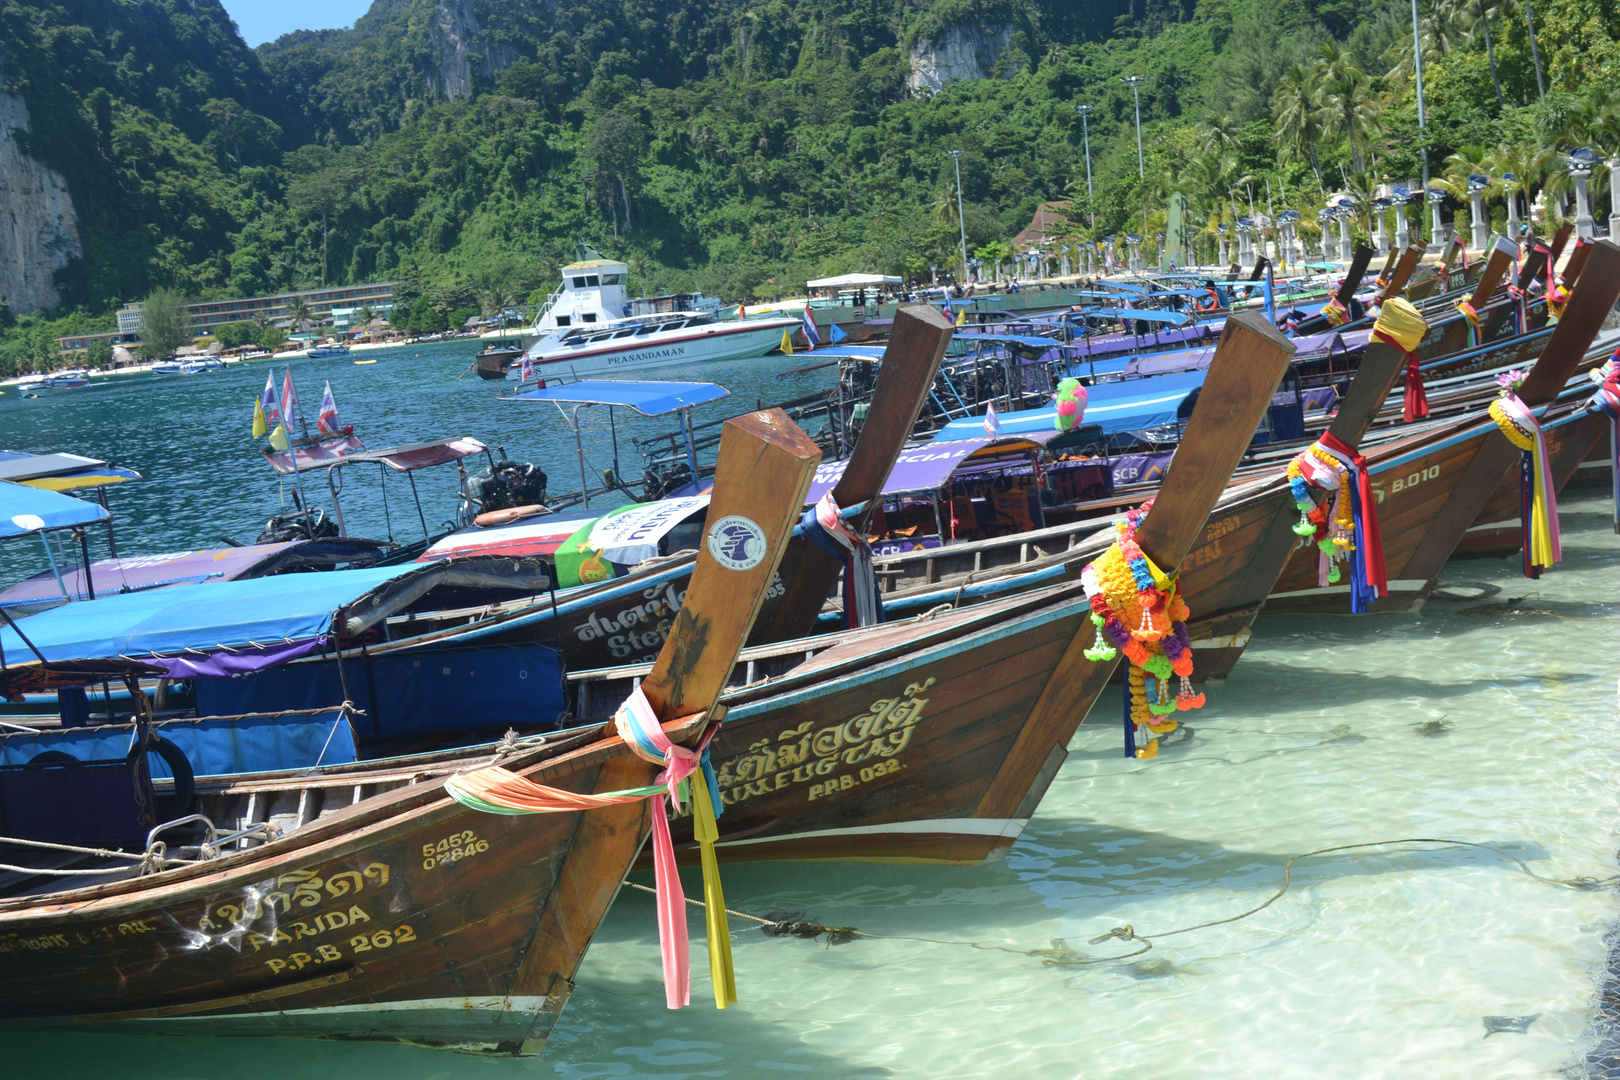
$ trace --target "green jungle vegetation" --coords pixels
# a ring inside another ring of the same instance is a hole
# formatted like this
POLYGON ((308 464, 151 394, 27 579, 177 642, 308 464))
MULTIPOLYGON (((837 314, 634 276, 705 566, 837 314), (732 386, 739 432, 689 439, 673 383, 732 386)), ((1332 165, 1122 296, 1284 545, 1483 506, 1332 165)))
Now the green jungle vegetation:
MULTIPOLYGON (((1133 229, 1151 236, 1173 191, 1184 192, 1206 253, 1218 222, 1294 206, 1308 238, 1327 195, 1421 175, 1410 5, 1400 0, 774 0, 380 0, 350 30, 298 32, 249 50, 216 0, 0 0, 0 87, 27 103, 33 131, 15 133, 24 150, 67 178, 85 254, 57 275, 63 306, 55 313, 0 310, 0 372, 52 362, 56 335, 112 327, 111 310, 160 288, 208 298, 390 278, 405 282, 398 320, 425 329, 548 294, 579 238, 629 262, 637 292, 696 289, 729 297, 794 294, 809 277, 859 270, 926 276, 930 265, 959 265, 956 184, 948 150, 961 148, 962 221, 974 256, 1002 260, 1040 201, 1070 199, 1069 244, 1133 229), (914 93, 906 84, 914 49, 952 41, 1001 44, 985 77, 914 93), (1140 74, 1146 181, 1139 179, 1128 74, 1140 74), (1079 103, 1088 104, 1094 198, 1088 200, 1079 103)), ((1556 152, 1577 145, 1620 151, 1620 120, 1607 89, 1620 77, 1620 24, 1612 0, 1420 0, 1428 158, 1437 180, 1461 189, 1469 172, 1515 172, 1530 195, 1569 184, 1556 152)), ((1505 194, 1497 182, 1488 194, 1498 224, 1505 194)))

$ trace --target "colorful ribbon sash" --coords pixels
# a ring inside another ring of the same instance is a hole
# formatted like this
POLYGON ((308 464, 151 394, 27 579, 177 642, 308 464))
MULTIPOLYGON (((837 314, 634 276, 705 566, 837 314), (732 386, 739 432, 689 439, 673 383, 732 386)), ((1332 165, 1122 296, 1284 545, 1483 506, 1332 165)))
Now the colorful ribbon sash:
POLYGON ((1464 319, 1468 327, 1469 348, 1477 347, 1480 343, 1482 332, 1482 320, 1479 313, 1468 299, 1457 303, 1457 309, 1464 319))
POLYGON ((1562 560, 1555 486, 1553 482, 1542 428, 1533 411, 1515 393, 1509 392, 1493 401, 1489 408, 1490 415, 1509 442, 1521 450, 1521 524, 1524 541, 1524 566, 1526 577, 1539 578, 1542 570, 1562 560))
POLYGON ((1323 316, 1330 326, 1336 328, 1344 325, 1350 321, 1350 313, 1345 305, 1336 296, 1326 304, 1322 311, 1323 316))
POLYGON ((1415 351, 1427 331, 1427 324, 1420 313, 1406 299, 1392 298, 1382 305, 1371 336, 1398 349, 1406 357, 1403 420, 1408 423, 1429 416, 1429 409, 1421 373, 1421 364, 1415 351))
POLYGON ((444 790, 458 802, 480 812, 509 815, 580 811, 625 804, 651 798, 656 903, 667 1006, 674 1010, 690 1003, 689 943, 684 896, 675 860, 665 803, 667 797, 681 811, 681 784, 701 768, 704 782, 689 785, 693 806, 694 832, 701 849, 711 972, 718 1009, 737 1001, 724 899, 713 848, 717 838, 716 813, 721 807, 716 780, 706 750, 718 727, 712 727, 696 751, 670 742, 639 685, 615 714, 614 725, 620 737, 638 757, 663 767, 653 785, 597 794, 574 793, 538 784, 496 765, 448 778, 444 790))
POLYGON ((843 564, 843 603, 845 628, 877 625, 883 621, 883 604, 873 566, 871 550, 866 537, 858 535, 848 526, 830 490, 806 513, 801 520, 804 535, 829 555, 843 564))
POLYGON ((1600 370, 1592 372, 1594 379, 1602 377, 1603 381, 1586 405, 1587 409, 1602 414, 1610 420, 1610 457, 1613 477, 1614 517, 1616 532, 1620 534, 1620 358, 1612 358, 1600 370))

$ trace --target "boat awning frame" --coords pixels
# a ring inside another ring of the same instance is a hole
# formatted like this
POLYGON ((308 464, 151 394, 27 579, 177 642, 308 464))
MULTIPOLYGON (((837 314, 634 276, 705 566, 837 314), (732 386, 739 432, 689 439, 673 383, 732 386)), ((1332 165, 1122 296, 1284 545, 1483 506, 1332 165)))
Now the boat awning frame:
POLYGON ((550 386, 500 398, 504 401, 628 407, 644 416, 655 417, 730 397, 730 392, 717 384, 709 383, 594 380, 582 380, 577 382, 550 386))
POLYGON ((110 517, 109 511, 99 505, 56 492, 7 481, 0 481, 0 539, 106 522, 110 517))

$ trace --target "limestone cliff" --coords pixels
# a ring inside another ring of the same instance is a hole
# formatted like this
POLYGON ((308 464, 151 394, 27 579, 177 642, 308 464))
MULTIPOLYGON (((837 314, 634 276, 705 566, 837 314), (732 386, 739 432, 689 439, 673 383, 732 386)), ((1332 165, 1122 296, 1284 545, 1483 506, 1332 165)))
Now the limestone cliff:
POLYGON ((42 308, 53 313, 60 302, 54 279, 55 272, 83 255, 74 206, 64 177, 25 154, 15 135, 30 132, 30 118, 23 99, 0 92, 0 293, 14 315, 28 314, 42 308))
POLYGON ((1013 38, 1014 28, 1009 24, 985 25, 975 19, 946 28, 934 37, 916 40, 909 54, 910 70, 906 81, 913 92, 937 92, 951 79, 969 81, 993 76, 1012 77, 1021 65, 1017 62, 1001 63, 1013 38))
POLYGON ((510 45, 491 42, 476 12, 474 0, 437 0, 429 27, 429 36, 438 65, 436 90, 447 100, 461 99, 472 95, 476 72, 487 79, 497 71, 511 64, 518 56, 510 45))

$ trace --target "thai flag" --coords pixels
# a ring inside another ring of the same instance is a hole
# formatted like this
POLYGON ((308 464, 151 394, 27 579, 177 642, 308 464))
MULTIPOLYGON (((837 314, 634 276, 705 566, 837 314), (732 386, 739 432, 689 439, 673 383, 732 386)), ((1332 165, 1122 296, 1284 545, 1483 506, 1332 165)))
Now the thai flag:
POLYGON ((992 438, 1000 436, 1001 425, 994 408, 993 401, 988 405, 982 426, 992 438))
POLYGON ((806 339, 808 347, 812 350, 820 344, 820 338, 809 308, 807 306, 803 309, 802 318, 802 331, 806 339))
POLYGON ((338 417, 332 390, 328 380, 324 388, 318 416, 318 430, 324 434, 335 434, 338 430, 338 417))
POLYGON ((281 411, 284 421, 290 424, 293 417, 299 413, 299 402, 289 366, 286 372, 281 399, 281 411))
POLYGON ((265 417, 267 423, 281 419, 281 413, 275 390, 272 371, 267 376, 267 381, 261 396, 260 406, 265 417))
POLYGON ((520 385, 530 382, 534 377, 532 360, 526 352, 522 358, 520 369, 520 385))

